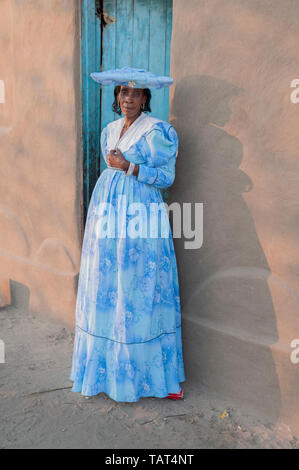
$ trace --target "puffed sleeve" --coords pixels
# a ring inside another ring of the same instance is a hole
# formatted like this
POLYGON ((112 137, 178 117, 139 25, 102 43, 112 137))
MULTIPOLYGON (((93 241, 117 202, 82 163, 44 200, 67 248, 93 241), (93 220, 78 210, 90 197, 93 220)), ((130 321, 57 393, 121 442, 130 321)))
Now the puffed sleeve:
POLYGON ((103 157, 106 163, 108 163, 107 162, 106 158, 108 153, 109 153, 107 149, 107 126, 102 130, 100 142, 101 144, 101 149, 103 157))
MULTIPOLYGON (((136 148, 131 148, 130 151, 137 152, 143 157, 143 161, 139 164, 139 170, 137 178, 137 181, 152 185, 161 189, 167 188, 173 184, 175 177, 175 165, 178 152, 178 137, 176 132, 170 124, 165 122, 159 122, 150 129, 137 144, 136 148)), ((130 156, 124 153, 124 157, 131 160, 130 156)))

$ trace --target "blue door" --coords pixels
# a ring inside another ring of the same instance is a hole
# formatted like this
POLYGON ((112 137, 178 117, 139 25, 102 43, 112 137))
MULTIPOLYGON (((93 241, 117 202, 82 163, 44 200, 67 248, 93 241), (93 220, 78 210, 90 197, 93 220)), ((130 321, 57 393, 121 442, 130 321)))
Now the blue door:
MULTIPOLYGON (((84 221, 86 217, 87 209, 92 192, 101 171, 105 168, 106 164, 100 151, 100 132, 111 121, 120 117, 112 111, 113 94, 114 86, 101 87, 90 78, 90 72, 129 66, 147 69, 159 75, 170 75, 170 51, 172 20, 172 0, 82 0, 81 28, 82 74, 82 108, 83 130, 84 180, 84 221)), ((151 104, 152 116, 168 121, 169 117, 169 87, 159 90, 153 90, 151 104)), ((167 200, 167 192, 163 191, 163 198, 167 200)))

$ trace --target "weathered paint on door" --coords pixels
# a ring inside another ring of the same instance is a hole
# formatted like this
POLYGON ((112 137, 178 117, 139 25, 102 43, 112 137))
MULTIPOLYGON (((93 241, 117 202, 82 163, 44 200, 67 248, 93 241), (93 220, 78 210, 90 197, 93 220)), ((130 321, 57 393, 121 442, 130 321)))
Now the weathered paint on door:
MULTIPOLYGON (((172 0, 82 0, 82 76, 83 122, 84 186, 85 212, 88 205, 93 188, 99 174, 106 166, 103 156, 100 156, 100 131, 111 121, 120 117, 112 112, 112 103, 114 99, 113 86, 107 86, 101 87, 89 77, 90 72, 129 66, 147 69, 159 75, 170 75, 170 51, 172 20, 172 0)), ((152 116, 167 120, 169 116, 169 88, 158 90, 153 90, 151 104, 152 116)), ((163 191, 163 197, 167 199, 167 192, 163 191)))
POLYGON ((100 137, 101 93, 100 87, 96 85, 90 77, 90 73, 99 69, 101 62, 101 16, 99 11, 97 15, 98 2, 95 0, 82 0, 81 5, 81 76, 82 98, 82 134, 83 168, 83 176, 84 182, 83 187, 84 195, 83 193, 84 208, 83 213, 85 226, 88 206, 92 192, 97 180, 99 172, 100 137))

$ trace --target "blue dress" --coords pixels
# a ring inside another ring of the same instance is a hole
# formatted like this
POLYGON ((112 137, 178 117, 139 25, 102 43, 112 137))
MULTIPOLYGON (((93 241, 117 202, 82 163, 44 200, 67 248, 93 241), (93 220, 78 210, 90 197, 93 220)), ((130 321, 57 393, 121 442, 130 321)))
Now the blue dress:
POLYGON ((116 402, 136 402, 141 397, 165 397, 170 393, 180 393, 180 382, 185 381, 182 347, 180 299, 176 258, 168 216, 160 190, 169 187, 174 181, 176 160, 178 148, 178 138, 174 129, 169 123, 150 117, 143 113, 129 128, 121 140, 117 141, 124 118, 114 121, 104 128, 101 135, 101 149, 105 160, 111 148, 115 148, 116 143, 126 159, 139 164, 139 175, 126 175, 124 171, 109 167, 102 172, 94 188, 88 210, 82 249, 76 308, 76 327, 72 366, 70 378, 73 383, 72 391, 91 396, 104 392, 116 402), (157 224, 151 207, 160 207, 163 223, 157 224), (134 211, 142 202, 142 211, 134 211), (145 226, 151 213, 151 223, 145 226), (169 229, 169 234, 165 233, 165 227, 169 229))

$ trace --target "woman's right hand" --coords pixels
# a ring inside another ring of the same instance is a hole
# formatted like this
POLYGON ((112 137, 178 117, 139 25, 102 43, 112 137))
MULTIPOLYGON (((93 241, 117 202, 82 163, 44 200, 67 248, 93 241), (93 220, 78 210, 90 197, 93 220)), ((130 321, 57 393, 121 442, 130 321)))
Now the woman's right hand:
POLYGON ((119 168, 126 171, 128 169, 130 162, 125 159, 122 153, 119 149, 112 149, 107 156, 107 163, 112 167, 119 168))

